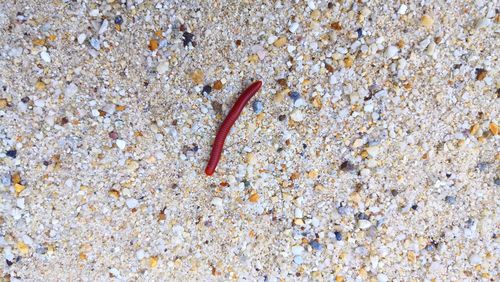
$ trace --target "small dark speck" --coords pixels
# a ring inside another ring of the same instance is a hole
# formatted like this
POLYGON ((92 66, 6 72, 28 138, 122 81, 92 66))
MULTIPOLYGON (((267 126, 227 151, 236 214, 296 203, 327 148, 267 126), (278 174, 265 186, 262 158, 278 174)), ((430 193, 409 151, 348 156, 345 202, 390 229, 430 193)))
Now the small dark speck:
POLYGON ((278 118, 279 121, 282 121, 286 119, 286 115, 280 115, 278 118))
POLYGON ((21 102, 26 103, 27 103, 31 100, 30 99, 29 97, 23 97, 21 100, 21 102))
POLYGON ((305 150, 307 148, 307 144, 303 143, 302 145, 305 150))
POLYGON ((399 192, 397 190, 393 189, 391 191, 391 195, 393 196, 397 196, 399 192))
POLYGON ((418 205, 417 204, 413 204, 415 205, 411 205, 413 206, 411 207, 413 210, 417 210, 418 209, 418 205))
POLYGON ((281 147, 277 149, 278 154, 279 153, 283 151, 283 147, 282 149, 281 147))
POLYGON ((17 151, 15 150, 8 150, 6 153, 7 156, 12 158, 16 158, 17 156, 17 151))
POLYGON ((451 177, 452 174, 450 173, 446 173, 446 176, 447 178, 451 177))
POLYGON ((10 261, 6 259, 6 262, 7 266, 11 266, 14 262, 10 261))
POLYGON ((114 20, 114 23, 118 25, 121 25, 123 22, 123 17, 121 15, 117 15, 114 20))
MULTIPOLYGON (((3 91, 7 91, 7 86, 2 86, 3 91)), ((500 89, 499 88, 499 90, 500 90, 500 89)))
POLYGON ((43 163, 44 166, 49 166, 50 164, 50 162, 46 160, 44 160, 43 163))

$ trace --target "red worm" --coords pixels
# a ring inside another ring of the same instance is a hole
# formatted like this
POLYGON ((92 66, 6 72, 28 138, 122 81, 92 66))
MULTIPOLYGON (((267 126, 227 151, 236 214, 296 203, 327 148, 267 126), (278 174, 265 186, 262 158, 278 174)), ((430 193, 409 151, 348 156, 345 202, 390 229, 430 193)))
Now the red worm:
POLYGON ((244 107, 248 102, 258 91, 262 85, 262 81, 256 81, 249 86, 239 97, 231 109, 223 122, 220 127, 216 135, 213 145, 209 161, 205 169, 205 173, 210 176, 213 174, 219 161, 221 155, 225 140, 232 126, 238 118, 244 107))

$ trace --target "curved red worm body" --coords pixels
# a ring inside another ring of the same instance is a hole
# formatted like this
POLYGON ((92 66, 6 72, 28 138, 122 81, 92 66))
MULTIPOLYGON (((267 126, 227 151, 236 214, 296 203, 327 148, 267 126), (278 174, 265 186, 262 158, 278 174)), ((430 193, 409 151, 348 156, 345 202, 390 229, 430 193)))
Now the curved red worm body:
POLYGON ((262 81, 256 81, 249 86, 239 97, 231 109, 223 122, 220 127, 216 135, 213 145, 209 161, 205 169, 205 173, 209 176, 213 174, 218 163, 221 155, 225 140, 232 126, 238 118, 240 114, 244 107, 248 102, 258 91, 262 85, 262 81))

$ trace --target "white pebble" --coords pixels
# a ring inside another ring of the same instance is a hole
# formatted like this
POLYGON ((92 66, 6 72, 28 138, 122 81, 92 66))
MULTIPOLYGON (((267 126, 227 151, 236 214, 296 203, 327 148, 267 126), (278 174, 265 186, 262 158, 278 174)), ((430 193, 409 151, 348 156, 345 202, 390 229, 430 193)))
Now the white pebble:
POLYGON ((70 83, 70 84, 66 86, 65 91, 65 95, 70 96, 70 97, 75 95, 78 91, 78 87, 73 83, 70 83))
POLYGON ((163 74, 167 72, 169 65, 167 61, 163 61, 158 64, 157 69, 158 74, 163 74))
POLYGON ((399 50, 396 46, 391 46, 393 45, 389 46, 388 46, 385 52, 385 56, 388 58, 392 58, 398 54, 399 50))
POLYGON ((389 280, 387 276, 387 275, 381 273, 377 275, 377 278, 378 282, 387 282, 389 280))
POLYGON ((476 28, 479 29, 485 28, 491 25, 491 20, 487 18, 483 18, 479 20, 476 24, 476 28))
POLYGON ((376 157, 379 153, 380 149, 379 146, 373 146, 366 148, 367 153, 372 157, 376 157))
POLYGON ((136 208, 139 204, 138 200, 133 198, 130 198, 126 200, 126 204, 128 208, 133 209, 131 208, 136 208))
POLYGON ((108 20, 106 19, 105 18, 103 22, 102 22, 98 33, 101 34, 105 33, 107 31, 109 24, 108 20))
POLYGON ((364 106, 364 111, 367 112, 372 112, 374 108, 374 107, 373 103, 369 103, 364 106))
POLYGON ((77 38, 77 40, 79 44, 83 44, 84 43, 86 39, 86 35, 83 33, 81 34, 79 34, 77 38))
POLYGON ((405 14, 407 10, 407 6, 404 4, 402 4, 398 10, 398 14, 403 15, 405 14))
POLYGON ((297 255, 301 255, 304 251, 304 247, 303 247, 299 245, 294 245, 296 246, 292 246, 292 254, 297 255))
POLYGON ((214 197, 211 202, 211 204, 217 207, 221 208, 223 205, 223 201, 222 199, 218 197, 214 197))
POLYGON ((142 250, 138 250, 136 253, 136 258, 139 260, 143 259, 145 257, 145 253, 144 250, 140 249, 142 250))
POLYGON ((122 150, 125 149, 126 145, 126 142, 124 140, 118 139, 117 141, 116 139, 116 144, 118 147, 118 148, 122 150))
POLYGON ((299 24, 296 22, 295 22, 291 24, 289 28, 289 30, 291 33, 295 33, 299 27, 299 24))
POLYGON ((272 35, 268 38, 267 43, 269 44, 273 44, 278 38, 276 36, 272 35))
POLYGON ((295 256, 294 258, 294 262, 298 265, 302 264, 303 262, 303 258, 300 256, 295 256))
POLYGON ((480 264, 482 260, 481 257, 476 254, 472 254, 470 258, 470 262, 472 265, 476 265, 480 264))
POLYGON ((94 9, 90 11, 89 14, 90 16, 95 17, 99 16, 99 11, 98 9, 94 9))
POLYGON ((359 228, 364 230, 370 228, 371 226, 371 222, 367 220, 359 220, 358 223, 359 228))
POLYGON ((299 110, 297 109, 293 111, 291 115, 291 119, 296 122, 300 122, 304 120, 304 114, 299 110))
POLYGON ((40 54, 41 58, 44 62, 49 63, 51 62, 51 59, 49 53, 45 51, 42 51, 40 54))
POLYGON ((306 105, 306 101, 304 99, 300 98, 298 99, 294 102, 294 107, 298 108, 306 105))
POLYGON ((294 214, 296 219, 297 218, 301 218, 303 217, 303 213, 301 209, 297 208, 296 207, 294 214))

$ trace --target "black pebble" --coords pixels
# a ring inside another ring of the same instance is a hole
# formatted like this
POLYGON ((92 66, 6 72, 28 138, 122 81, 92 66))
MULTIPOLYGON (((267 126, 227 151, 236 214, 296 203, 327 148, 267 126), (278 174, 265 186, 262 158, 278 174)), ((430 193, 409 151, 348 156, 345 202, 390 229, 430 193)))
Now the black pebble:
POLYGON ((191 43, 192 42, 194 38, 194 34, 188 32, 184 32, 183 35, 183 46, 185 47, 189 45, 189 43, 191 43))
POLYGON ((364 35, 363 34, 362 28, 359 28, 356 30, 358 38, 360 38, 364 35))
POLYGON ((30 99, 29 97, 23 97, 21 100, 21 102, 26 103, 27 103, 31 100, 30 99))
POLYGON ((286 119, 286 115, 280 115, 278 118, 279 121, 282 121, 286 119))
POLYGON ((342 239, 342 234, 340 232, 336 231, 335 230, 334 234, 337 241, 341 241, 342 239))
POLYGON ((418 206, 419 205, 414 204, 414 206, 413 204, 411 208, 414 210, 417 210, 418 206))
POLYGON ((340 170, 343 171, 351 171, 355 169, 354 165, 348 161, 344 161, 340 166, 340 170))
POLYGON ((121 25, 123 23, 123 19, 121 15, 117 15, 114 20, 114 23, 118 25, 121 25))
POLYGON ((15 150, 8 150, 6 153, 7 156, 12 158, 16 158, 17 156, 17 151, 15 150))
POLYGON ((367 216, 365 213, 359 212, 361 213, 358 213, 355 215, 358 220, 369 220, 368 214, 367 216))
POLYGON ((205 85, 202 90, 202 94, 210 94, 212 90, 212 87, 208 85, 205 85))

